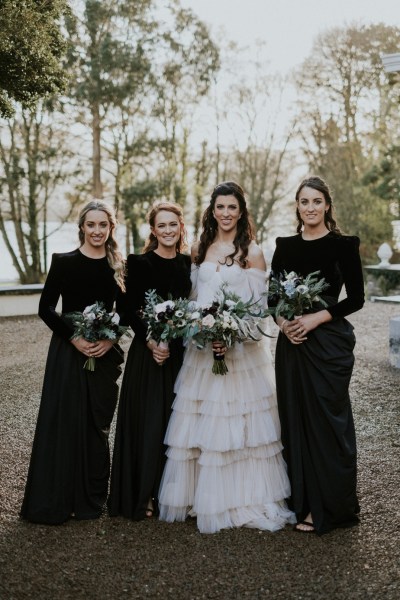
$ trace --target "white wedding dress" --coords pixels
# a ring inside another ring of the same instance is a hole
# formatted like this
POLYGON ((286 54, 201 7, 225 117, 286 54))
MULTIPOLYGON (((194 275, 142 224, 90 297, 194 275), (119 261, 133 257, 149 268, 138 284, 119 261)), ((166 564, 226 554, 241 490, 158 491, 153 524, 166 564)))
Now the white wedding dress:
MULTIPOLYGON (((175 385, 176 396, 165 439, 168 446, 166 464, 159 492, 160 519, 167 521, 184 521, 188 515, 197 517, 198 529, 203 533, 214 533, 224 528, 245 526, 274 531, 294 522, 296 517, 288 509, 284 499, 290 495, 290 486, 283 458, 271 356, 267 337, 262 340, 238 343, 227 351, 225 358, 229 371, 225 376, 212 374, 213 353, 210 345, 201 351, 192 344, 187 348, 183 364, 175 385)), ((229 266, 203 262, 199 267, 192 267, 192 280, 195 299, 202 305, 211 303, 223 282, 244 300, 259 298, 266 288, 266 272, 253 268, 244 270, 236 264, 229 266)))

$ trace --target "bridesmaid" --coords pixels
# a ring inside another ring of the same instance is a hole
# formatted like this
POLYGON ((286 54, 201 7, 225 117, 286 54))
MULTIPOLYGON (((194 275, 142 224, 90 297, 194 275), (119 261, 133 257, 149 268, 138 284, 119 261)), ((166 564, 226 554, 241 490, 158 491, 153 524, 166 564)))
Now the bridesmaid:
POLYGON ((303 276, 318 270, 330 285, 324 298, 328 304, 327 309, 317 310, 290 322, 278 316, 277 322, 281 329, 276 348, 276 382, 285 458, 288 465, 291 488, 291 507, 297 515, 298 522, 295 528, 298 532, 323 534, 337 527, 351 526, 358 522, 359 507, 356 492, 356 444, 354 426, 349 394, 349 385, 354 362, 353 350, 355 343, 353 328, 344 317, 362 308, 364 301, 364 284, 357 237, 342 235, 333 216, 333 200, 327 184, 318 177, 311 177, 300 184, 296 194, 297 235, 278 239, 272 262, 272 274, 294 271, 303 276), (339 295, 344 284, 347 296, 339 301, 339 295))
POLYGON ((128 355, 120 395, 108 506, 111 517, 121 515, 136 521, 158 514, 158 490, 165 461, 165 448, 163 442, 174 396, 174 383, 183 359, 183 345, 181 340, 174 340, 166 351, 153 340, 146 341, 147 328, 136 312, 144 305, 146 291, 154 288, 163 299, 188 297, 191 288, 190 273, 190 257, 182 254, 186 247, 186 235, 181 207, 169 202, 161 202, 154 205, 148 217, 151 232, 142 255, 129 255, 127 262, 125 310, 125 321, 129 323, 135 334, 128 355))
POLYGON ((55 311, 58 300, 62 296, 62 313, 81 311, 98 300, 104 302, 107 310, 111 312, 119 289, 124 290, 123 260, 114 237, 116 219, 112 208, 100 201, 90 201, 82 210, 79 217, 79 230, 80 248, 71 252, 53 255, 52 262, 39 304, 39 315, 53 332, 48 354, 41 401, 21 514, 22 518, 35 523, 60 524, 72 517, 80 520, 100 517, 107 495, 110 464, 108 434, 116 405, 118 389, 116 382, 120 374, 123 355, 119 346, 106 339, 91 343, 82 338, 72 340, 73 326, 55 311), (82 368, 88 356, 96 357, 96 369, 92 372, 82 368))

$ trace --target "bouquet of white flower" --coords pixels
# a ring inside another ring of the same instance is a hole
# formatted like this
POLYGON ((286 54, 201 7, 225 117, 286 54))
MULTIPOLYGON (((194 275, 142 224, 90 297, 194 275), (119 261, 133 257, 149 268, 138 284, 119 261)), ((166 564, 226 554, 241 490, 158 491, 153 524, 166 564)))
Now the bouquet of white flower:
POLYGON ((191 316, 190 304, 193 304, 184 298, 165 300, 155 292, 157 291, 152 289, 145 292, 145 306, 138 311, 139 316, 144 320, 147 326, 147 340, 153 339, 160 345, 167 347, 170 340, 185 337, 189 324, 191 316))
POLYGON ((274 301, 276 305, 268 309, 268 313, 274 315, 275 317, 282 316, 289 320, 301 315, 306 311, 311 309, 317 303, 322 307, 326 307, 327 303, 321 298, 321 293, 330 286, 324 278, 318 279, 319 271, 313 272, 304 277, 298 275, 293 271, 289 273, 285 271, 276 276, 272 273, 269 284, 268 298, 274 301))
MULTIPOLYGON (((108 313, 102 302, 97 302, 92 305, 86 307, 83 312, 73 312, 64 314, 64 318, 71 322, 74 327, 74 333, 71 339, 76 339, 81 337, 91 342, 107 339, 108 340, 116 340, 127 332, 128 326, 119 326, 120 318, 117 313, 108 313)), ((95 371, 95 357, 89 357, 84 364, 84 368, 90 371, 95 371)))
MULTIPOLYGON (((262 339, 257 334, 267 335, 260 327, 261 320, 267 316, 268 312, 260 307, 258 303, 251 299, 246 302, 242 300, 235 294, 226 290, 226 286, 222 285, 213 303, 208 306, 197 306, 190 318, 186 334, 199 349, 204 348, 207 343, 219 341, 229 348, 237 342, 242 342, 249 339, 256 340, 262 339)), ((214 360, 212 370, 213 374, 224 375, 229 371, 223 356, 214 352, 214 360)))

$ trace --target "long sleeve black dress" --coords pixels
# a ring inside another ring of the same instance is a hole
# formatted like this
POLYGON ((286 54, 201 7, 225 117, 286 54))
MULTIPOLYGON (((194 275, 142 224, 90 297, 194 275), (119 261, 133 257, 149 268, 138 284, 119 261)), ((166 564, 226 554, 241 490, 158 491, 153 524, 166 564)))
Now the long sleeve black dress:
POLYGON ((146 508, 149 498, 154 498, 156 512, 159 486, 165 462, 165 447, 163 441, 174 397, 174 384, 183 360, 183 346, 181 340, 175 340, 170 343, 170 356, 162 366, 158 366, 146 344, 147 325, 138 317, 137 310, 144 306, 146 290, 155 289, 160 296, 167 300, 169 293, 172 298, 188 297, 191 288, 190 273, 190 257, 180 254, 171 259, 163 258, 151 251, 141 255, 132 255, 128 256, 125 303, 125 315, 135 334, 128 355, 120 395, 111 477, 110 495, 108 502, 110 516, 120 515, 135 520, 145 519, 146 508))
POLYGON ((80 311, 97 301, 104 301, 107 310, 111 312, 118 290, 113 271, 106 258, 92 259, 76 250, 65 254, 54 254, 52 262, 39 304, 39 315, 53 331, 48 354, 41 400, 21 515, 25 519, 33 522, 49 524, 61 524, 73 515, 78 519, 96 518, 101 514, 107 495, 110 464, 108 434, 117 402, 118 387, 116 382, 120 374, 123 357, 121 349, 116 345, 101 358, 97 358, 95 371, 91 372, 82 368, 87 358, 69 342, 74 330, 64 318, 56 313, 56 304, 62 295, 62 313, 80 311))
POLYGON ((291 485, 291 498, 289 504, 301 522, 311 511, 315 529, 320 535, 336 527, 350 526, 358 522, 359 507, 356 492, 356 441, 349 392, 349 385, 354 362, 353 352, 355 341, 352 325, 343 317, 360 309, 364 302, 364 285, 359 250, 359 238, 330 233, 321 238, 310 241, 304 240, 300 234, 286 238, 278 238, 271 266, 273 274, 293 271, 304 276, 318 270, 330 285, 324 296, 333 319, 308 333, 306 341, 299 345, 292 345, 284 334, 279 334, 276 351, 276 377, 278 404, 282 430, 282 439, 291 485), (344 283, 347 297, 337 301, 344 283))

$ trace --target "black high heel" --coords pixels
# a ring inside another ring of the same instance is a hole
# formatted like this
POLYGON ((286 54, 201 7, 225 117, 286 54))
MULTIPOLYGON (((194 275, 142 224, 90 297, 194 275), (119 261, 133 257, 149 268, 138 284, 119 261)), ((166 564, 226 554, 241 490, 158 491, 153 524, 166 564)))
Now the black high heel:
POLYGON ((316 530, 313 524, 313 523, 303 520, 305 521, 300 521, 296 523, 293 527, 293 530, 297 532, 302 533, 309 534, 316 533, 316 530), (298 525, 304 525, 314 528, 310 530, 308 530, 298 528, 298 525))

